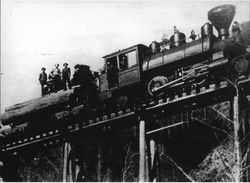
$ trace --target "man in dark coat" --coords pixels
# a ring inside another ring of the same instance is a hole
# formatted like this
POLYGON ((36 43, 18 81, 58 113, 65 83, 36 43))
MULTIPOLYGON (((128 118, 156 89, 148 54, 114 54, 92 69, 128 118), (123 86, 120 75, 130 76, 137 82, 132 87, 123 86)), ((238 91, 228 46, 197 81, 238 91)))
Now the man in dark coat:
POLYGON ((73 79, 71 80, 72 86, 79 85, 81 86, 78 92, 81 93, 81 98, 80 96, 79 100, 82 101, 90 107, 94 107, 97 103, 98 100, 97 91, 96 85, 94 83, 94 78, 90 69, 89 66, 85 65, 81 65, 77 64, 75 67, 75 71, 73 75, 73 79))
POLYGON ((67 90, 67 85, 68 83, 68 88, 71 89, 70 79, 71 73, 71 71, 69 67, 68 69, 68 64, 66 63, 63 64, 64 67, 62 71, 62 75, 63 89, 66 90, 67 90))
POLYGON ((39 81, 41 85, 41 93, 43 97, 46 93, 45 88, 46 83, 47 85, 47 74, 45 72, 46 69, 44 67, 40 70, 42 70, 42 74, 41 72, 39 76, 39 81))
POLYGON ((74 85, 79 85, 84 86, 84 87, 86 90, 90 88, 89 87, 93 85, 94 79, 90 69, 89 66, 85 65, 81 65, 77 64, 75 67, 75 70, 72 81, 71 80, 73 86, 74 85))
POLYGON ((109 62, 107 64, 107 75, 110 89, 111 88, 113 88, 118 86, 118 72, 119 72, 117 68, 118 67, 116 67, 112 64, 109 62))

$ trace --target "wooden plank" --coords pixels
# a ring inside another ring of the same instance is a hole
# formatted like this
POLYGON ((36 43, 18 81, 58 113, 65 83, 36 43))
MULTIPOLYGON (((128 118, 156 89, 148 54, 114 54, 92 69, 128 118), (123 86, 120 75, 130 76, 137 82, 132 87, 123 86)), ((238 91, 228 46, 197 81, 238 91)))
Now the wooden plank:
POLYGON ((67 182, 67 167, 68 153, 68 148, 67 141, 64 145, 63 161, 63 182, 67 182))
POLYGON ((102 164, 103 160, 102 157, 102 153, 103 145, 100 139, 99 138, 98 142, 97 146, 98 145, 97 161, 97 181, 100 182, 102 181, 102 164))
POLYGON ((145 172, 146 174, 145 169, 145 121, 141 120, 139 126, 139 182, 145 182, 145 177, 146 179, 145 172))
POLYGON ((237 182, 241 182, 241 162, 240 147, 239 130, 239 95, 236 95, 233 100, 233 113, 234 131, 234 154, 236 159, 235 160, 235 170, 233 174, 236 183, 237 182))
POLYGON ((155 146, 156 148, 155 141, 156 140, 152 139, 150 141, 150 149, 151 163, 151 171, 153 168, 155 157, 155 148, 156 150, 155 146))
POLYGON ((157 129, 147 132, 146 131, 146 135, 150 135, 158 132, 172 128, 178 126, 182 125, 186 123, 189 123, 185 121, 183 122, 181 122, 173 124, 163 127, 157 129))
POLYGON ((148 181, 155 182, 156 182, 156 177, 157 179, 156 174, 156 168, 155 164, 156 165, 155 161, 156 161, 155 155, 156 151, 156 143, 154 139, 152 137, 150 140, 150 158, 151 162, 150 173, 150 180, 148 181))

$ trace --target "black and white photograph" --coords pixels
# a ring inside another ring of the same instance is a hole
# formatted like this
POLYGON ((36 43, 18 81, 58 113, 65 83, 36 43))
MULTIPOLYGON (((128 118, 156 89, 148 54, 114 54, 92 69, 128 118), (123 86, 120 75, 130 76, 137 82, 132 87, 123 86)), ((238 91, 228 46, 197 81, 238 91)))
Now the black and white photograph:
POLYGON ((250 0, 92 0, 1 0, 1 91, 0 104, 1 108, 0 125, 0 182, 250 182, 250 0))

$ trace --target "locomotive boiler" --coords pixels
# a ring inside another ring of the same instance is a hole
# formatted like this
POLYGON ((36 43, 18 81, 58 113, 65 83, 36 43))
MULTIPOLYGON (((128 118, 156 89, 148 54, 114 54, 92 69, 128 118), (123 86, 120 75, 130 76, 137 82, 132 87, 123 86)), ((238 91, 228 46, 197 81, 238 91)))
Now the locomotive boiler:
MULTIPOLYGON (((208 18, 211 23, 205 23, 201 28, 200 35, 195 35, 193 31, 191 37, 186 40, 186 35, 175 28, 174 33, 169 40, 164 40, 160 42, 153 41, 149 47, 141 44, 138 44, 103 57, 105 63, 104 68, 99 75, 99 102, 95 107, 95 111, 114 110, 128 106, 134 105, 143 100, 163 94, 170 94, 177 91, 186 92, 194 87, 201 86, 208 81, 216 80, 217 76, 230 77, 238 76, 243 77, 248 77, 249 73, 250 56, 249 52, 250 38, 250 21, 239 24, 236 20, 232 27, 232 32, 230 37, 229 28, 236 12, 235 6, 231 5, 222 5, 211 9, 208 13, 208 18), (214 35, 213 27, 218 31, 218 36, 214 35)), ((51 120, 64 115, 69 116, 79 112, 78 107, 83 112, 85 103, 79 103, 79 95, 82 95, 79 89, 74 89, 61 93, 61 99, 56 95, 53 97, 55 102, 45 105, 45 101, 53 96, 48 96, 41 98, 35 100, 36 107, 34 109, 34 102, 30 101, 20 104, 12 106, 4 112, 1 118, 2 124, 19 124, 23 122, 35 122, 38 116, 45 120, 51 120), (22 106, 26 107, 25 112, 19 112, 24 110, 22 106)))

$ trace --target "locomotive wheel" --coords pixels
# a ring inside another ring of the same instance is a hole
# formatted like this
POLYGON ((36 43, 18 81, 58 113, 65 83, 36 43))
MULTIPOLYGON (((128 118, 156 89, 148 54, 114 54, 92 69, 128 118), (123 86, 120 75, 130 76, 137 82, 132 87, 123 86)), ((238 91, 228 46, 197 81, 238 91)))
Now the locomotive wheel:
POLYGON ((148 84, 148 92, 151 96, 155 96, 154 95, 152 92, 153 89, 159 88, 159 87, 164 85, 168 83, 169 82, 167 78, 164 76, 156 76, 158 77, 154 77, 148 84))

